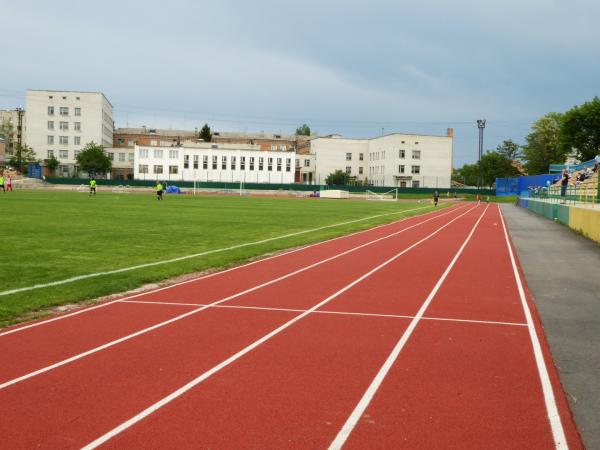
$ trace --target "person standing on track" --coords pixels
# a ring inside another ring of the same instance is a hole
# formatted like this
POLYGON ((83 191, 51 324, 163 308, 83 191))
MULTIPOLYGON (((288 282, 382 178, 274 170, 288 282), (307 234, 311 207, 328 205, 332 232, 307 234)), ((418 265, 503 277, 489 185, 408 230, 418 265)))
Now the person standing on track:
POLYGON ((479 205, 481 201, 481 195, 478 193, 476 197, 477 203, 479 205))
POLYGON ((89 194, 90 198, 93 194, 94 197, 96 194, 96 185, 97 183, 94 177, 93 176, 90 180, 89 185, 90 190, 89 194))
POLYGON ((163 190, 163 186, 160 181, 157 180, 155 190, 156 188, 157 200, 162 200, 163 190))
POLYGON ((439 194, 437 190, 435 190, 433 195, 434 199, 434 206, 437 207, 439 199, 439 194))

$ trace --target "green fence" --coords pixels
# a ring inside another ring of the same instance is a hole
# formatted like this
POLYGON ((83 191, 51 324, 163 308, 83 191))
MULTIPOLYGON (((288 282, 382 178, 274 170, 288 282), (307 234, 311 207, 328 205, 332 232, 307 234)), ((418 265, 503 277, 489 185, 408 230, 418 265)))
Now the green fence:
MULTIPOLYGON (((256 183, 244 183, 244 188, 250 190, 269 190, 273 191, 282 190, 289 190, 310 192, 325 189, 336 189, 345 190, 351 192, 364 192, 367 190, 378 193, 384 193, 392 189, 397 189, 393 187, 357 186, 332 186, 297 184, 278 184, 256 183)), ((447 192, 461 194, 476 194, 478 190, 472 189, 397 188, 400 194, 431 194, 436 190, 442 195, 447 192)), ((107 180, 99 179, 98 185, 103 185, 116 186, 125 185, 133 187, 151 187, 156 183, 152 180, 107 180)), ((219 182, 197 182, 196 187, 200 189, 239 189, 239 182, 235 183, 219 182)), ((47 177, 46 181, 53 184, 80 185, 89 183, 88 179, 60 177, 47 177)), ((184 181, 174 181, 166 183, 168 184, 186 188, 192 188, 195 183, 184 181)), ((491 189, 483 189, 479 191, 482 195, 494 195, 495 191, 491 189)))

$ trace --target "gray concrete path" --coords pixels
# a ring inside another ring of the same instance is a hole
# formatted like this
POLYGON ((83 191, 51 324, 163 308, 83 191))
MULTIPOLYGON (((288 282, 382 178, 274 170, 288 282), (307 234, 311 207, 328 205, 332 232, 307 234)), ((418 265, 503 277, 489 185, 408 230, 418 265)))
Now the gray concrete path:
POLYGON ((507 204, 502 207, 508 229, 513 241, 529 287, 536 304, 565 390, 586 448, 591 449, 600 449, 600 245, 575 233, 566 227, 548 220, 522 208, 507 204))

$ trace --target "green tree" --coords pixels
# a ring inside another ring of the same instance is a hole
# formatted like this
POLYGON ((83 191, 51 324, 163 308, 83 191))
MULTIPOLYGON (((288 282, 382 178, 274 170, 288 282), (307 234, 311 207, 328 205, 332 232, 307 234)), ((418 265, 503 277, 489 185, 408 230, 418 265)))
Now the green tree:
POLYGON ((303 125, 297 128, 295 134, 299 136, 310 136, 311 132, 310 128, 307 124, 303 124, 303 125))
POLYGON ((561 113, 551 112, 537 120, 532 126, 532 131, 526 138, 526 144, 523 148, 523 158, 526 163, 527 172, 531 175, 539 174, 548 172, 550 164, 561 164, 565 162, 566 157, 570 152, 561 142, 560 136, 562 117, 561 113))
POLYGON ((452 180, 463 184, 467 186, 476 186, 478 177, 478 164, 465 164, 460 168, 454 169, 452 175, 452 180))
POLYGON ((560 132, 560 141, 564 152, 569 155, 574 149, 578 158, 582 161, 586 161, 592 159, 600 153, 600 98, 594 96, 594 99, 579 106, 574 107, 565 113, 562 118, 560 132))
POLYGON ((89 173, 91 175, 108 173, 112 167, 111 161, 104 151, 103 147, 90 141, 77 156, 76 158, 79 169, 89 173))
POLYGON ((346 185, 350 176, 350 175, 345 172, 341 170, 336 170, 336 171, 328 175, 325 181, 327 185, 346 185))
POLYGON ((212 140, 212 132, 208 124, 205 123, 201 130, 198 136, 206 142, 211 142, 212 140))
POLYGON ((24 171, 25 166, 31 163, 37 163, 38 159, 36 158, 36 154, 32 148, 26 145, 17 145, 13 153, 9 159, 8 164, 13 167, 17 168, 21 173, 24 171))
POLYGON ((492 151, 483 155, 479 163, 483 184, 491 187, 494 185, 496 178, 500 178, 511 177, 519 175, 519 171, 513 166, 512 161, 505 156, 496 151, 492 151))
POLYGON ((54 155, 52 157, 44 160, 44 162, 51 174, 54 174, 59 165, 59 162, 54 155))
POLYGON ((496 151, 497 152, 505 157, 510 160, 516 160, 520 159, 521 155, 521 147, 510 139, 509 140, 505 140, 497 146, 496 151))

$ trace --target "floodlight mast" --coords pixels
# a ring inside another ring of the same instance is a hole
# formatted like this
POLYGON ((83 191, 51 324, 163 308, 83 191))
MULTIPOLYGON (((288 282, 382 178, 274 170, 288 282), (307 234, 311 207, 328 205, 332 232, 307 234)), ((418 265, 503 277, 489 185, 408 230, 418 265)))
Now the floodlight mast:
POLYGON ((478 161, 478 179, 477 186, 478 190, 482 188, 483 183, 481 165, 481 161, 483 154, 483 132, 486 125, 486 119, 478 119, 477 124, 479 131, 479 138, 478 161))

